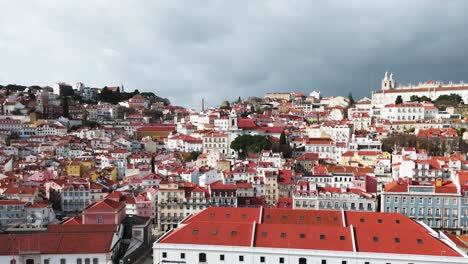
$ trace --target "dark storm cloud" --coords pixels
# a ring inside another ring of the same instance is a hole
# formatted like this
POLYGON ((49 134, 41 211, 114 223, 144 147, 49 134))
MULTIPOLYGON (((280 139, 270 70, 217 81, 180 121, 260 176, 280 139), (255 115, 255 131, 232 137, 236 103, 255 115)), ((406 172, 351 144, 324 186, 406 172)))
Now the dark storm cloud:
POLYGON ((212 106, 225 99, 235 100, 238 96, 260 95, 269 91, 297 91, 308 93, 313 90, 320 90, 327 95, 347 95, 350 91, 357 97, 370 95, 370 90, 378 88, 384 70, 392 70, 400 83, 415 82, 431 79, 456 81, 467 78, 468 60, 466 45, 468 38, 468 19, 464 13, 468 6, 468 1, 260 1, 112 1, 108 0, 78 1, 39 0, 20 3, 16 1, 4 1, 0 3, 0 60, 0 84, 15 83, 49 85, 58 81, 81 81, 93 86, 100 86, 124 83, 129 90, 152 91, 179 104, 198 108, 202 97, 212 106))

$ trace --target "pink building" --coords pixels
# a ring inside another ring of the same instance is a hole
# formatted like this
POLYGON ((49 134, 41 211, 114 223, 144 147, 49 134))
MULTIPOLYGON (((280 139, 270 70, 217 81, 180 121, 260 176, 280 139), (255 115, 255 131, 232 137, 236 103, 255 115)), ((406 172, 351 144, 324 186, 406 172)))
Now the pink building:
POLYGON ((152 208, 151 199, 148 197, 146 192, 142 192, 135 198, 136 206, 136 214, 137 216, 146 217, 151 217, 153 216, 153 212, 152 208))
POLYGON ((125 211, 125 202, 121 201, 117 201, 109 199, 105 199, 105 200, 94 203, 85 208, 82 215, 83 224, 120 224, 126 216, 125 211))
POLYGON ((355 187, 356 188, 369 193, 376 193, 377 191, 377 180, 375 176, 371 176, 366 174, 355 174, 353 181, 353 183, 355 187))

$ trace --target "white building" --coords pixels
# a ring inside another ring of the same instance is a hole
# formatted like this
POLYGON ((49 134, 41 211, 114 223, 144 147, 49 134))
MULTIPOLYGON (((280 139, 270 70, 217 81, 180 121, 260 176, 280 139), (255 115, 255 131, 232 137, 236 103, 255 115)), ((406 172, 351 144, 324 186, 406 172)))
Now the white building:
POLYGON ((453 242, 442 233, 438 233, 425 225, 411 220, 401 214, 366 213, 362 212, 295 210, 252 208, 229 208, 211 207, 182 221, 177 228, 169 231, 153 244, 153 263, 244 263, 335 264, 370 264, 447 263, 467 263, 466 255, 457 248, 453 242))
POLYGON ((372 93, 372 101, 373 105, 386 105, 394 103, 397 97, 401 96, 404 101, 411 101, 410 97, 414 95, 420 97, 425 96, 433 100, 437 99, 440 95, 449 95, 453 93, 460 95, 464 102, 468 102, 468 84, 466 84, 462 81, 458 83, 451 82, 447 83, 431 80, 415 85, 411 84, 404 86, 397 86, 392 73, 386 72, 382 81, 381 90, 372 93))
POLYGON ((407 121, 411 120, 412 121, 423 120, 425 117, 425 109, 423 105, 419 103, 403 103, 398 105, 392 104, 386 105, 382 110, 381 118, 391 121, 407 121))

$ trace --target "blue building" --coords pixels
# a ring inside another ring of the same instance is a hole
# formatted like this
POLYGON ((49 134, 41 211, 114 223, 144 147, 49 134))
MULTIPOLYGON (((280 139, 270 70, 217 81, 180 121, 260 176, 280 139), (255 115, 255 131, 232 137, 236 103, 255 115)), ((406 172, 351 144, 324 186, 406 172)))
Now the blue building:
POLYGON ((458 233, 462 233, 466 227, 468 215, 462 210, 468 211, 467 199, 462 197, 461 193, 455 184, 438 182, 437 184, 402 181, 395 181, 386 185, 381 197, 381 211, 386 212, 394 212, 401 213, 416 221, 421 221, 435 229, 441 229, 458 233), (460 216, 464 214, 463 218, 460 216))

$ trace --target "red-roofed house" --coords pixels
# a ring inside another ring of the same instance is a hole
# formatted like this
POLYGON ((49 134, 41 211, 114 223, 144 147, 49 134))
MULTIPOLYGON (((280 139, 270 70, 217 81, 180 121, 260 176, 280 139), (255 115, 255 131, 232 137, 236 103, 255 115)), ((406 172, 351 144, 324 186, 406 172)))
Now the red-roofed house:
POLYGON ((125 201, 117 201, 110 199, 105 199, 105 200, 94 203, 90 205, 83 210, 83 219, 82 223, 85 225, 96 224, 119 225, 126 216, 125 211, 125 201))

